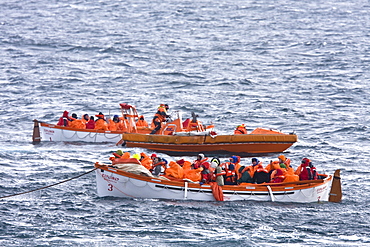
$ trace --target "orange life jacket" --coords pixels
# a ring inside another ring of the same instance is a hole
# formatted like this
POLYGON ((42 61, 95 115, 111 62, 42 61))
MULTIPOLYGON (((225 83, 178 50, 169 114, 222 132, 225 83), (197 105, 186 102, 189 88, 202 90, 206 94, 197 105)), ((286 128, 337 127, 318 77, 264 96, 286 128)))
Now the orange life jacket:
POLYGON ((149 170, 152 168, 152 160, 149 156, 144 153, 139 154, 143 157, 140 161, 143 166, 149 170))
POLYGON ((180 165, 173 161, 170 161, 169 166, 170 167, 165 170, 165 175, 168 176, 181 179, 184 177, 184 173, 183 169, 180 165))
POLYGON ((270 164, 269 164, 265 167, 268 171, 269 172, 274 171, 272 170, 280 169, 279 161, 272 161, 274 162, 270 162, 270 164))
POLYGON ((249 171, 248 172, 251 178, 253 178, 254 174, 259 167, 262 166, 262 162, 259 162, 257 165, 253 166, 254 165, 248 166, 247 166, 244 168, 239 176, 241 177, 241 176, 245 171, 249 171))
POLYGON ((69 123, 69 127, 79 129, 86 129, 86 123, 85 125, 81 119, 76 119, 74 120, 73 121, 69 123))
POLYGON ((136 126, 139 127, 148 127, 148 125, 147 121, 143 120, 139 120, 136 122, 136 126))
POLYGON ((136 121, 136 126, 139 127, 148 127, 148 125, 147 121, 145 121, 143 116, 140 116, 137 122, 136 121))
POLYGON ((236 182, 236 174, 235 170, 227 170, 225 173, 225 182, 229 182, 234 183, 236 182))
POLYGON ((117 130, 117 126, 115 122, 111 119, 109 119, 108 129, 111 131, 116 131, 117 130))
POLYGON ((247 131, 244 126, 239 126, 234 130, 234 134, 237 134, 235 135, 240 134, 247 134, 247 131))
POLYGON ((299 181, 299 176, 295 174, 294 173, 294 169, 292 168, 288 168, 287 173, 286 171, 284 182, 292 182, 299 181))
POLYGON ((157 113, 153 116, 157 116, 158 118, 161 122, 165 122, 166 120, 167 113, 165 108, 163 107, 159 107, 157 113))
POLYGON ((100 118, 98 119, 97 119, 95 123, 95 128, 93 129, 100 130, 108 130, 108 125, 104 119, 100 118))
POLYGON ((265 168, 264 168, 262 164, 258 164, 257 166, 256 164, 255 171, 256 172, 263 172, 268 173, 268 170, 265 168))

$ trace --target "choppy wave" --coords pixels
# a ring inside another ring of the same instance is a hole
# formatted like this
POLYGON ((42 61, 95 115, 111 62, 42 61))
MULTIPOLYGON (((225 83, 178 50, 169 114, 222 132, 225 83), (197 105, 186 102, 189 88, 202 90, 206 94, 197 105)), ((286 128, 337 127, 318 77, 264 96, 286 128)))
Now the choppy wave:
MULTIPOLYGON (((90 170, 96 161, 105 162, 117 146, 80 143, 43 143, 35 146, 31 142, 33 119, 55 123, 64 110, 80 114, 119 114, 119 103, 134 104, 147 119, 151 118, 159 104, 168 103, 172 111, 181 110, 187 118, 194 111, 204 123, 215 123, 217 133, 230 133, 238 124, 245 123, 250 131, 258 126, 298 133, 299 141, 286 152, 295 167, 303 157, 309 157, 320 171, 329 173, 342 168, 343 203, 287 204, 245 202, 227 203, 212 203, 135 199, 97 198, 94 174, 43 190, 1 200, 0 242, 1 246, 46 246, 50 245, 105 246, 209 246, 214 245, 237 246, 366 246, 370 241, 368 236, 369 196, 370 185, 367 169, 370 148, 369 123, 369 22, 368 14, 370 5, 365 1, 316 2, 281 1, 277 3, 261 0, 250 2, 235 1, 215 2, 165 1, 72 2, 38 1, 1 3, 1 58, 0 143, 1 170, 0 197, 51 185, 90 170)), ((275 157, 259 157, 265 164, 275 157)), ((143 150, 132 148, 126 150, 136 154, 143 150)), ((242 159, 246 165, 250 159, 242 159)))

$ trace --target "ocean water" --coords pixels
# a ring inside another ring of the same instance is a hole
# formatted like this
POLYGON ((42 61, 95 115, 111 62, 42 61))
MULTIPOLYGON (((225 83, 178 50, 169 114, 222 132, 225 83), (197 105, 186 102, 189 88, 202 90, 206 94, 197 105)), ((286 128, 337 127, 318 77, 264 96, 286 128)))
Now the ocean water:
MULTIPOLYGON (((134 104, 147 119, 151 118, 159 104, 168 103, 172 111, 179 110, 189 117, 193 110, 204 123, 215 123, 217 133, 231 133, 237 124, 245 123, 249 131, 259 126, 297 133, 300 140, 285 153, 296 167, 304 156, 310 158, 319 171, 331 174, 341 168, 343 196, 342 203, 319 203, 305 204, 261 202, 201 202, 136 199, 99 198, 96 193, 95 174, 91 173, 58 185, 22 195, 0 199, 0 246, 279 246, 370 246, 370 173, 369 169, 370 151, 370 91, 369 87, 370 37, 370 3, 363 0, 319 1, 275 1, 257 0, 191 1, 183 0, 125 1, 33 0, 19 1, 0 1, 0 87, 0 166, 0 197, 38 189, 91 171, 95 162, 108 162, 109 155, 118 148, 113 144, 69 143, 50 143, 32 144, 33 119, 55 123, 65 110, 79 114, 119 114, 119 103, 134 104)), ((265 164, 277 157, 259 157, 265 164)), ((124 149, 133 153, 144 151, 139 149, 124 149)), ((251 159, 246 158, 241 161, 247 165, 251 159)), ((192 161, 196 157, 183 157, 192 161)))

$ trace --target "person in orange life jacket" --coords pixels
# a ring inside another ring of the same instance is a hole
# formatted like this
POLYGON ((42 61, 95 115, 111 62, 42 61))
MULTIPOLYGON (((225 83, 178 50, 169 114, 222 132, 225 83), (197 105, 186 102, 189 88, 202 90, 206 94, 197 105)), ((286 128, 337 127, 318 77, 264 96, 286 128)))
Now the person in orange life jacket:
POLYGON ((234 131, 234 133, 235 135, 240 134, 247 134, 247 132, 246 128, 244 124, 240 125, 238 125, 234 131))
POLYGON ((279 155, 278 157, 278 161, 270 162, 273 163, 269 166, 272 166, 270 172, 269 170, 270 178, 271 180, 274 176, 275 177, 277 170, 278 169, 280 168, 282 170, 284 177, 288 170, 288 169, 292 169, 290 163, 290 159, 288 159, 283 155, 279 155))
POLYGON ((238 162, 238 158, 235 156, 231 156, 229 160, 231 161, 224 163, 224 167, 225 173, 224 178, 225 184, 232 185, 236 184, 236 179, 237 181, 236 175, 236 171, 235 169, 236 165, 234 165, 238 162))
POLYGON ((145 120, 143 115, 141 115, 136 123, 136 126, 139 127, 148 127, 148 124, 146 120, 145 120))
POLYGON ((280 161, 272 161, 271 159, 270 163, 264 168, 268 171, 270 177, 270 181, 272 177, 276 174, 276 170, 281 168, 279 162, 280 161))
POLYGON ((283 170, 281 169, 276 169, 276 174, 272 177, 270 182, 273 183, 280 183, 284 181, 285 177, 283 174, 283 170))
POLYGON ((95 129, 95 121, 93 116, 90 116, 90 120, 86 123, 86 129, 95 129))
POLYGON ((86 126, 84 122, 80 119, 78 119, 77 114, 73 113, 72 115, 71 122, 69 124, 70 126, 68 127, 79 129, 86 129, 86 126))
POLYGON ((234 164, 235 164, 236 179, 237 178, 239 177, 239 172, 240 166, 241 168, 240 161, 241 157, 239 156, 234 155, 230 157, 235 157, 236 160, 234 164))
POLYGON ((201 177, 202 175, 201 183, 208 183, 211 179, 210 167, 210 163, 206 161, 209 159, 205 157, 204 154, 200 153, 199 155, 198 153, 197 159, 193 162, 192 167, 194 169, 202 168, 201 177))
MULTIPOLYGON (((167 117, 169 117, 167 114, 166 105, 162 104, 158 107, 158 109, 156 113, 153 118, 152 123, 153 131, 149 134, 154 134, 158 132, 161 128, 161 126, 162 122, 166 122, 167 117)), ((168 105, 167 104, 167 109, 169 109, 168 105)))
POLYGON ((270 182, 270 175, 267 170, 268 169, 265 169, 261 163, 260 163, 255 166, 255 171, 253 177, 254 183, 259 184, 263 183, 267 183, 270 182))
POLYGON ((158 116, 154 116, 153 120, 152 121, 152 127, 154 128, 150 134, 156 134, 161 128, 161 124, 162 122, 158 116))
POLYGON ((166 166, 168 162, 163 158, 157 157, 157 155, 156 154, 152 154, 151 156, 153 163, 152 162, 152 167, 151 171, 153 175, 157 176, 164 175, 165 173, 166 166))
POLYGON ((114 123, 116 124, 117 130, 123 130, 124 126, 123 128, 123 124, 120 119, 118 115, 114 115, 113 120, 114 123))
POLYGON ((59 126, 63 126, 68 127, 69 125, 69 121, 70 123, 71 119, 68 115, 69 113, 68 111, 64 111, 62 117, 60 117, 58 122, 57 125, 59 126))
POLYGON ((118 115, 114 115, 113 119, 109 119, 108 129, 112 131, 122 130, 122 123, 121 123, 118 115))
POLYGON ((197 156, 197 159, 193 161, 192 165, 192 169, 196 169, 200 168, 202 163, 206 161, 209 158, 205 158, 205 155, 203 153, 199 153, 197 156))
POLYGON ((260 163, 258 159, 256 158, 252 158, 252 165, 250 166, 241 166, 239 169, 239 176, 237 182, 238 184, 243 183, 252 183, 254 182, 253 178, 255 170, 255 166, 256 166, 260 163))
POLYGON ((95 129, 98 130, 108 130, 108 125, 105 119, 105 115, 104 117, 103 113, 99 112, 99 114, 98 115, 94 115, 98 118, 95 122, 95 129))
POLYGON ((286 164, 285 163, 286 159, 287 160, 285 156, 284 155, 280 155, 279 157, 278 155, 279 165, 281 168, 287 168, 286 164))
POLYGON ((82 118, 81 119, 84 124, 86 124, 90 119, 89 115, 88 114, 84 114, 82 118))
POLYGON ((213 175, 214 179, 213 179, 219 186, 223 186, 224 184, 224 176, 226 173, 222 167, 221 164, 220 160, 217 158, 212 158, 211 163, 211 167, 214 168, 214 173, 213 175))

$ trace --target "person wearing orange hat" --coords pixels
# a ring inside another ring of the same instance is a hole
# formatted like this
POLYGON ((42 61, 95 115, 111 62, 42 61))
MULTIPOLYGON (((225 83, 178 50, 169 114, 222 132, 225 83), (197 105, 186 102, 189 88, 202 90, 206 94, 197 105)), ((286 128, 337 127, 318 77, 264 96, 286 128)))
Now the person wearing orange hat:
POLYGON ((279 155, 281 156, 278 156, 279 162, 280 167, 283 168, 287 169, 291 168, 290 161, 291 160, 287 158, 283 155, 279 155))

